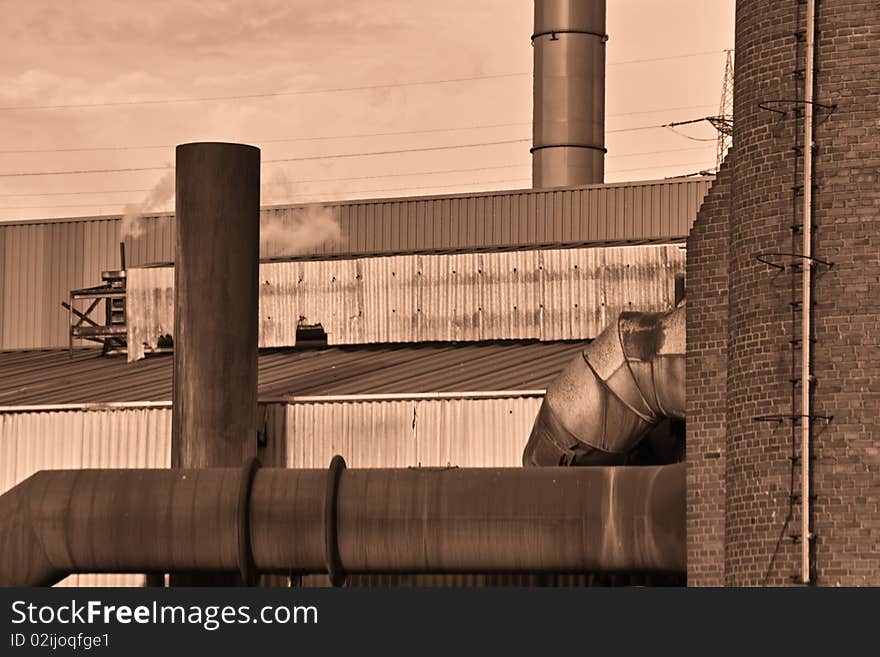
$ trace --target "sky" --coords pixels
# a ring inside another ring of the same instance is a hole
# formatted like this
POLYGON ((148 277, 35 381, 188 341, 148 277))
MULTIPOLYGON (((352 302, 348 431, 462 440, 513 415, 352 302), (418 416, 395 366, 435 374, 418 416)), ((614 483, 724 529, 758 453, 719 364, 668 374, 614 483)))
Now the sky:
MULTIPOLYGON (((275 204, 528 188, 531 184, 532 47, 532 0, 321 0, 137 0, 0 0, 0 221, 123 214, 128 206, 148 211, 171 211, 174 145, 198 140, 251 143, 262 148, 262 204, 275 204)), ((733 47, 734 0, 607 0, 606 182, 650 180, 714 169, 716 131, 706 122, 670 129, 655 126, 718 114, 726 50, 733 47)))

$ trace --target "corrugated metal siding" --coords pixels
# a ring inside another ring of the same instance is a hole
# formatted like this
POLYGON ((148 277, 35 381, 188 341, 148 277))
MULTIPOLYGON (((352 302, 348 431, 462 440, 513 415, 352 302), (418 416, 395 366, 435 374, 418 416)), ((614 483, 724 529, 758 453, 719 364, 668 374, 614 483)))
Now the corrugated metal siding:
MULTIPOLYGON (((337 215, 344 237, 339 242, 315 247, 314 253, 360 254, 428 250, 470 249, 488 246, 526 246, 622 240, 686 237, 712 179, 700 179, 606 185, 554 190, 525 190, 443 196, 369 200, 323 205, 337 215)), ((264 209, 262 217, 292 222, 298 206, 264 209)), ((277 247, 271 247, 264 257, 285 256, 277 247)))
MULTIPOLYGON (((434 197, 356 201, 325 205, 338 217, 344 237, 339 242, 315 247, 313 255, 356 255, 501 247, 529 247, 604 241, 685 238, 711 182, 709 178, 538 191, 531 190, 434 197)), ((67 316, 60 306, 70 290, 100 283, 100 271, 119 267, 119 217, 99 217, 0 225, 0 349, 49 348, 67 345, 67 316)), ((145 217, 143 235, 126 238, 127 264, 133 266, 174 261, 173 215, 145 217)), ((292 223, 301 206, 262 209, 262 218, 292 223)), ((269 244, 265 257, 285 256, 279 244, 269 244)))
MULTIPOLYGON (((115 411, 81 412, 0 413, 0 494, 40 470, 76 468, 165 468, 170 466, 171 409, 128 409, 115 411)), ((77 575, 66 578, 60 586, 137 586, 143 584, 143 575, 77 575)))
POLYGON ((127 265, 136 267, 154 263, 166 263, 173 262, 175 258, 175 241, 174 214, 166 215, 145 216, 141 222, 142 232, 136 236, 129 235, 125 240, 127 265))
POLYGON ((334 403, 296 403, 287 406, 287 467, 326 468, 334 454, 343 454, 350 467, 406 467, 415 466, 436 467, 450 465, 462 467, 517 467, 521 465, 521 455, 542 398, 502 398, 504 399, 435 400, 334 403))
MULTIPOLYGON (((263 457, 269 462, 290 467, 324 468, 335 454, 343 454, 351 467, 407 467, 411 466, 516 467, 542 399, 533 397, 518 398, 275 404, 263 405, 271 438, 263 457)), ((161 468, 170 466, 171 409, 162 408, 103 411, 67 411, 0 413, 0 493, 7 490, 40 469, 71 468, 161 468)))
MULTIPOLYGON (((622 310, 660 311, 670 308, 674 301, 674 276, 684 273, 685 253, 680 245, 641 246, 402 256, 356 259, 262 263, 260 269, 260 304, 259 343, 262 348, 294 346, 298 322, 323 325, 329 344, 364 344, 390 342, 475 341, 506 339, 572 340, 593 338, 622 310)), ((173 332, 173 268, 129 269, 127 301, 129 360, 143 357, 144 345, 156 346, 159 336, 173 332)))
POLYGON ((0 226, 0 332, 0 349, 67 346, 68 314, 60 305, 62 301, 67 301, 70 290, 100 283, 101 271, 118 267, 118 222, 111 220, 78 221, 0 226))

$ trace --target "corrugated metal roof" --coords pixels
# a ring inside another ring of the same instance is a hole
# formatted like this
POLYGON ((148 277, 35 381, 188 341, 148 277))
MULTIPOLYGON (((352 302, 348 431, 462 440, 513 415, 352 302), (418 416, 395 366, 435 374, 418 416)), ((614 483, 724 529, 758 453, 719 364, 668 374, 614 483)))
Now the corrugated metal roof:
MULTIPOLYGON (((260 270, 259 345, 264 348, 295 346, 298 323, 323 325, 331 345, 435 341, 521 339, 564 340, 593 338, 622 310, 662 311, 674 306, 675 275, 685 273, 685 254, 682 245, 637 246, 379 257, 359 259, 261 263, 260 270)), ((127 316, 129 359, 142 358, 146 344, 155 349, 161 335, 173 334, 173 267, 133 268, 128 271, 127 316)))
MULTIPOLYGON (((583 346, 583 342, 529 342, 510 341, 493 343, 392 345, 279 350, 260 354, 259 385, 261 399, 348 395, 526 390, 543 390, 548 383, 583 346)), ((76 350, 71 359, 66 351, 21 351, 0 353, 0 407, 42 405, 167 401, 171 399, 172 356, 165 354, 128 364, 123 358, 102 357, 95 350, 76 350)))
MULTIPOLYGON (((323 204, 338 220, 344 237, 335 244, 318 245, 309 253, 319 256, 336 256, 506 248, 566 246, 619 241, 664 240, 685 238, 713 178, 691 178, 674 180, 594 186, 553 190, 526 190, 342 202, 323 204)), ((0 225, 0 349, 52 348, 67 346, 67 315, 60 306, 70 290, 100 283, 100 271, 119 268, 120 216, 35 221, 0 225)), ((173 214, 144 218, 142 235, 125 239, 129 267, 174 260, 173 214)), ((260 216, 283 225, 295 223, 303 206, 265 207, 260 216)), ((264 256, 273 257, 285 255, 279 244, 269 244, 264 256)))

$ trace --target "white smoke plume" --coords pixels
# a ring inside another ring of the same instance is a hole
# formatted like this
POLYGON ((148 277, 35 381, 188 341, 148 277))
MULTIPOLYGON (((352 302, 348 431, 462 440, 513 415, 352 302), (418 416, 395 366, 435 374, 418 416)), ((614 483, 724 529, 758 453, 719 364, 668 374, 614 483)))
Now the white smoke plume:
MULTIPOLYGON (((279 257, 303 254, 323 244, 334 244, 343 238, 336 210, 318 205, 286 210, 277 216, 270 216, 261 220, 261 242, 260 249, 261 257, 279 257)), ((140 203, 126 205, 121 225, 121 239, 141 236, 145 230, 144 214, 150 211, 157 211, 174 198, 174 171, 168 171, 140 203)), ((285 203, 292 204, 298 201, 296 188, 281 170, 276 169, 261 187, 261 205, 285 203)))
MULTIPOLYGON (((275 257, 292 256, 306 253, 323 244, 333 244, 339 242, 343 236, 338 217, 338 210, 317 205, 284 210, 276 214, 266 216, 261 220, 260 233, 260 257, 275 257)), ((292 204, 305 199, 298 194, 296 187, 280 169, 275 169, 263 182, 261 192, 261 205, 279 204, 292 204)))
POLYGON ((156 211, 173 199, 175 179, 173 171, 168 171, 141 202, 126 205, 124 211, 120 229, 120 240, 129 237, 139 237, 145 232, 144 214, 148 211, 156 211))
POLYGON ((325 243, 332 244, 342 239, 342 231, 335 212, 330 208, 318 206, 307 206, 286 211, 285 216, 271 217, 261 221, 260 234, 260 249, 262 257, 275 257, 296 255, 306 253, 325 243))

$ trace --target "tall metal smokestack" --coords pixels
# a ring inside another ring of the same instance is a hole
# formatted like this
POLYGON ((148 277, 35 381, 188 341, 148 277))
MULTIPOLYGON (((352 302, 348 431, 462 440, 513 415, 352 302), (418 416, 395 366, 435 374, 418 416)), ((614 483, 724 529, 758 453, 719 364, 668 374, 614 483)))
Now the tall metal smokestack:
POLYGON ((533 188, 545 188, 604 183, 604 116, 606 17, 605 0, 535 0, 534 33, 532 37, 534 61, 533 146, 533 188))
POLYGON ((258 304, 260 152, 257 147, 222 143, 191 143, 176 147, 176 222, 177 248, 175 274, 174 391, 172 450, 172 467, 198 468, 239 466, 256 455, 256 427, 258 304))
MULTIPOLYGON (((260 149, 251 146, 222 143, 190 143, 176 147, 176 238, 173 414, 172 419, 172 468, 240 467, 256 456, 258 334, 260 149)), ((171 580, 178 584, 232 584, 222 578, 189 580, 179 576, 171 580)))

